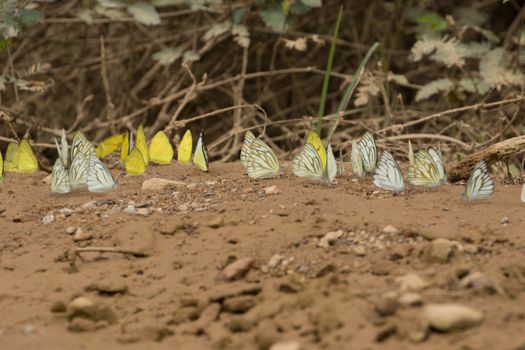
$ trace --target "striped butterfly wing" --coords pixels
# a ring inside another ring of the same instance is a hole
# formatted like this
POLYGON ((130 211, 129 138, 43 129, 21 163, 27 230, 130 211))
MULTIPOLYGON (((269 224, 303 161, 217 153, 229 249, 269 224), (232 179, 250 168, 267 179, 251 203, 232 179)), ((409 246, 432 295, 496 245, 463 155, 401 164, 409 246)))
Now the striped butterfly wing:
POLYGON ((486 198, 490 196, 494 191, 495 185, 493 180, 488 170, 488 168, 484 160, 480 160, 474 168, 468 181, 466 187, 465 194, 466 200, 471 201, 486 198))
POLYGON ((521 191, 521 200, 524 204, 525 202, 525 182, 524 184, 521 191))
POLYGON ((257 138, 252 141, 251 145, 245 154, 245 166, 248 176, 254 179, 261 179, 275 177, 279 175, 281 170, 278 159, 274 151, 263 141, 257 138))
POLYGON ((81 152, 77 152, 71 163, 69 170, 69 177, 71 188, 75 189, 86 185, 88 171, 89 169, 89 156, 81 152))
POLYGON ((375 141, 373 136, 370 132, 366 132, 359 143, 359 149, 363 163, 363 167, 366 173, 373 173, 376 167, 377 163, 377 149, 375 141))
POLYGON ((374 174, 373 179, 374 184, 378 187, 387 190, 397 192, 403 192, 405 189, 404 182, 401 171, 398 164, 393 157, 388 151, 384 151, 379 162, 374 174))
POLYGON ((360 177, 366 176, 365 175, 365 173, 359 145, 357 141, 353 139, 352 143, 351 158, 352 170, 354 174, 360 177))
POLYGON ((199 168, 206 173, 209 169, 209 162, 208 153, 206 145, 204 141, 204 133, 205 132, 201 131, 196 147, 193 157, 193 163, 199 168))
POLYGON ((60 194, 69 193, 72 189, 70 181, 68 172, 65 168, 62 158, 58 157, 53 167, 51 181, 51 192, 60 194))
POLYGON ((428 151, 428 152, 432 159, 438 171, 440 182, 442 184, 447 182, 447 177, 443 160, 440 152, 437 151, 432 148, 431 147, 428 151))
POLYGON ((77 131, 73 139, 71 150, 71 157, 72 163, 77 153, 83 153, 89 157, 92 155, 96 155, 96 151, 94 147, 91 143, 81 131, 77 131))
POLYGON ((326 149, 327 155, 327 164, 325 176, 325 181, 329 183, 330 183, 334 182, 338 169, 337 170, 337 165, 332 149, 331 144, 328 144, 327 151, 326 149))
POLYGON ((69 147, 65 131, 66 130, 62 129, 61 140, 60 145, 55 137, 55 143, 59 157, 60 158, 62 159, 62 163, 66 169, 69 165, 69 147))
POLYGON ((251 149, 253 141, 255 140, 255 136, 254 135, 251 131, 247 131, 245 135, 244 141, 241 149, 240 158, 242 164, 246 167, 246 163, 248 155, 251 149))
POLYGON ((314 146, 307 142, 300 152, 292 161, 292 171, 294 175, 308 179, 313 180, 323 180, 323 169, 322 162, 314 146))
POLYGON ((439 171, 432 157, 427 150, 422 150, 417 152, 415 156, 414 163, 409 166, 407 175, 409 183, 414 186, 435 187, 440 186, 441 182, 440 178, 439 171))
POLYGON ((108 169, 95 155, 91 155, 89 159, 89 169, 87 177, 87 187, 90 192, 104 192, 113 190, 117 187, 117 183, 108 169))

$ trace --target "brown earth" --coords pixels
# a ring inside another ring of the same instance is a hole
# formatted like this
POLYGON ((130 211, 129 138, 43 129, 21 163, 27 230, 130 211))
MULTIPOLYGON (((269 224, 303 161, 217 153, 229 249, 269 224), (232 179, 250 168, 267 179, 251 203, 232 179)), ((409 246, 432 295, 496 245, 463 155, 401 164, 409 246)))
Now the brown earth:
POLYGON ((147 176, 121 176, 118 191, 98 195, 83 191, 63 196, 51 195, 43 171, 30 176, 9 173, 0 186, 0 349, 266 349, 278 341, 297 341, 303 349, 519 349, 525 348, 525 207, 519 200, 520 186, 500 186, 489 200, 469 205, 459 200, 463 186, 447 186, 435 191, 411 190, 397 197, 375 189, 369 180, 357 180, 350 176, 341 177, 335 186, 312 183, 286 175, 280 179, 253 181, 243 175, 241 164, 212 164, 209 175, 194 168, 175 164, 163 167, 149 167, 147 176), (459 303, 483 312, 483 323, 467 329, 444 332, 428 330, 422 318, 425 303, 459 303), (61 310, 79 295, 107 308, 110 317, 75 317, 61 310), (159 192, 141 191, 142 181, 155 177, 184 181, 187 185, 159 192), (75 258, 76 247, 119 247, 148 255, 144 257, 114 253, 84 253, 75 258), (252 258, 239 261, 253 264, 247 273, 227 282, 222 269, 236 259, 252 258), (341 230, 329 247, 318 247, 327 232, 341 230), (423 306, 399 305, 410 289, 410 297, 422 299, 423 306), (484 273, 467 286, 464 277, 475 272, 484 273), (45 226, 42 219, 51 212, 55 220, 45 226), (122 211, 133 201, 129 210, 138 214, 122 211))

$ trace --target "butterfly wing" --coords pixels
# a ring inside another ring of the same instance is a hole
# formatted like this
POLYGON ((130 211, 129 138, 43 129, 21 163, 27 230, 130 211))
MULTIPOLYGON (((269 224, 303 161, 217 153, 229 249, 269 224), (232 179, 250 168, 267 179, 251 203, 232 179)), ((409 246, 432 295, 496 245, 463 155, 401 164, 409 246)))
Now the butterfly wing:
POLYGON ((525 202, 525 182, 524 184, 521 191, 521 200, 524 204, 525 202))
POLYGON ((247 154, 249 153, 253 142, 255 140, 255 136, 254 135, 251 131, 246 131, 245 136, 243 144, 241 148, 240 159, 242 164, 246 167, 247 154))
POLYGON ((488 168, 484 160, 480 160, 474 168, 469 179, 467 183, 465 192, 465 196, 468 201, 472 201, 489 197, 494 191, 495 185, 493 180, 488 170, 488 168))
POLYGON ((432 159, 438 171, 438 174, 441 185, 442 184, 447 182, 447 178, 445 169, 441 154, 441 153, 437 151, 432 148, 430 148, 428 152, 432 159))
POLYGON ((323 171, 322 162, 317 151, 312 144, 306 143, 302 150, 300 152, 292 161, 292 171, 294 175, 308 179, 313 180, 323 180, 323 171))
POLYGON ((199 137, 193 158, 193 162, 197 167, 203 171, 207 172, 209 164, 208 159, 208 153, 207 148, 204 142, 204 134, 205 133, 201 132, 199 137))
POLYGON ((357 141, 353 139, 352 143, 351 158, 352 170, 354 174, 360 177, 364 177, 365 173, 359 145, 357 141))
POLYGON ((373 177, 373 181, 376 186, 383 189, 396 192, 402 192, 405 190, 403 177, 400 169, 398 164, 393 157, 388 151, 384 151, 378 164, 373 177))
POLYGON ((38 162, 36 157, 33 151, 32 147, 27 138, 23 138, 20 142, 18 149, 18 154, 17 171, 21 173, 25 173, 29 174, 33 173, 38 170, 38 162))
POLYGON ((359 149, 363 163, 363 167, 366 173, 373 173, 376 167, 377 163, 377 149, 375 141, 373 136, 370 132, 366 132, 359 143, 359 149))
POLYGON ((144 173, 146 168, 145 162, 141 153, 136 146, 127 157, 124 163, 126 172, 128 174, 135 175, 139 175, 144 173))
POLYGON ((326 149, 327 157, 327 165, 325 174, 325 178, 326 182, 331 183, 334 181, 337 173, 337 165, 332 149, 331 144, 328 144, 327 151, 326 149))
POLYGON ((306 143, 308 143, 312 145, 315 149, 321 161, 323 171, 326 171, 327 163, 327 152, 321 139, 317 133, 310 131, 309 131, 307 135, 307 139, 306 143))
POLYGON ((74 136, 71 148, 71 161, 73 161, 75 157, 78 153, 82 153, 88 156, 92 155, 96 156, 96 152, 94 147, 91 143, 81 131, 77 131, 74 136))
POLYGON ((407 175, 409 183, 414 186, 435 187, 442 185, 440 178, 439 171, 436 164, 433 159, 427 150, 422 150, 417 152, 415 156, 414 163, 409 166, 407 175))
POLYGON ((89 159, 89 169, 87 177, 87 186, 89 191, 94 192, 104 192, 113 190, 117 187, 117 183, 108 169, 95 155, 91 155, 89 159))
POLYGON ((121 161, 124 162, 128 155, 130 150, 133 147, 130 147, 130 140, 131 142, 130 135, 130 134, 127 130, 124 134, 123 132, 123 137, 122 142, 120 148, 121 149, 120 156, 121 161))
POLYGON ((16 172, 17 170, 18 159, 19 153, 18 148, 19 150, 18 144, 14 143, 9 143, 6 151, 5 162, 4 168, 6 172, 16 172))
POLYGON ((141 152, 146 166, 149 164, 149 152, 145 134, 143 126, 142 127, 142 123, 137 130, 136 141, 135 147, 141 152))
POLYGON ((177 151, 177 160, 182 164, 187 164, 191 162, 191 158, 193 149, 193 140, 191 132, 191 130, 187 129, 181 141, 178 146, 177 151))
POLYGON ((87 180, 87 176, 89 168, 89 158, 90 156, 81 152, 77 152, 71 163, 69 170, 69 179, 72 190, 86 185, 87 180))
POLYGON ((150 144, 149 149, 149 153, 150 159, 153 163, 165 165, 166 164, 170 164, 173 158, 174 153, 173 148, 166 134, 162 131, 158 131, 154 136, 150 144))
POLYGON ((275 177, 280 174, 280 167, 278 159, 274 151, 263 141, 257 138, 253 138, 251 141, 251 145, 249 147, 245 137, 245 140, 241 155, 243 158, 241 160, 246 169, 246 171, 249 177, 255 179, 261 179, 275 177))
POLYGON ((60 194, 69 193, 72 189, 70 181, 68 172, 65 168, 62 158, 58 157, 53 167, 51 181, 51 192, 60 194))
POLYGON ((110 136, 103 140, 97 145, 96 152, 97 157, 100 159, 104 158, 117 151, 121 146, 123 142, 124 137, 125 133, 110 136))

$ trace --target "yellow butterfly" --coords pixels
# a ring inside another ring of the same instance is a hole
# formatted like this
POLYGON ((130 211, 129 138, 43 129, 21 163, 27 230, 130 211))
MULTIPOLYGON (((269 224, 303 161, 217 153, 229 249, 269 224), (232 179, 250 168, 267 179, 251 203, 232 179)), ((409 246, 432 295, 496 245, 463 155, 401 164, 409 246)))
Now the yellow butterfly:
POLYGON ((421 150, 415 154, 414 162, 411 164, 409 166, 407 175, 409 183, 415 186, 434 187, 438 187, 443 183, 440 175, 441 171, 439 167, 440 166, 429 152, 425 150, 421 150))
POLYGON ((23 138, 20 142, 16 150, 16 154, 14 156, 16 167, 16 172, 30 174, 35 173, 38 169, 38 164, 37 159, 33 151, 31 144, 27 138, 23 138))
POLYGON ((247 131, 245 137, 240 156, 241 162, 244 166, 249 177, 255 179, 261 179, 275 177, 280 174, 280 166, 276 154, 265 142, 260 139, 255 137, 251 131, 247 131))
POLYGON ((8 145, 6 152, 5 160, 5 164, 4 168, 6 172, 16 172, 17 170, 18 158, 18 144, 10 142, 8 145))
POLYGON ((145 166, 149 165, 149 152, 147 143, 146 138, 142 124, 138 127, 136 138, 136 142, 135 146, 142 154, 145 166))
POLYGON ((185 133, 182 139, 177 148, 177 160, 182 164, 187 164, 191 162, 191 159, 193 147, 193 142, 191 130, 188 129, 185 133))
POLYGON ((121 161, 124 162, 128 155, 129 155, 130 151, 133 147, 133 137, 131 133, 129 132, 124 132, 122 142, 120 148, 121 149, 120 156, 121 161))
POLYGON ((173 148, 166 134, 162 131, 158 131, 154 136, 150 144, 149 151, 150 160, 154 163, 159 164, 170 164, 173 158, 174 153, 173 148))
POLYGON ((193 163, 199 168, 203 171, 207 172, 209 170, 208 168, 209 164, 208 159, 208 153, 207 148, 204 142, 204 133, 205 132, 201 131, 193 157, 193 163))
POLYGON ((144 173, 146 169, 146 164, 141 151, 136 147, 134 147, 126 158, 124 162, 125 168, 127 174, 135 175, 139 175, 144 173))
POLYGON ((318 135, 312 132, 309 132, 306 144, 297 156, 292 160, 292 171, 294 175, 312 180, 317 180, 331 183, 334 181, 337 171, 337 166, 330 143, 326 149, 318 135))
POLYGON ((96 156, 100 159, 104 158, 108 156, 119 149, 123 142, 124 137, 124 133, 121 134, 113 135, 105 139, 99 143, 96 149, 96 156))

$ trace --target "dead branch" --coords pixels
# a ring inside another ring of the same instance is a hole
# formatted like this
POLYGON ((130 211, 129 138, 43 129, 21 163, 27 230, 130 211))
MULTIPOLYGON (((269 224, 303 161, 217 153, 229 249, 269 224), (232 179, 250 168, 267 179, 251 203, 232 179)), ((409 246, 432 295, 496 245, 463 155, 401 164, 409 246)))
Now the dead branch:
POLYGON ((525 136, 519 136, 495 144, 484 150, 480 151, 468 156, 464 159, 448 167, 447 168, 448 177, 449 181, 454 182, 466 179, 469 177, 472 169, 482 158, 490 165, 498 161, 504 160, 511 155, 514 154, 525 151, 525 136))

